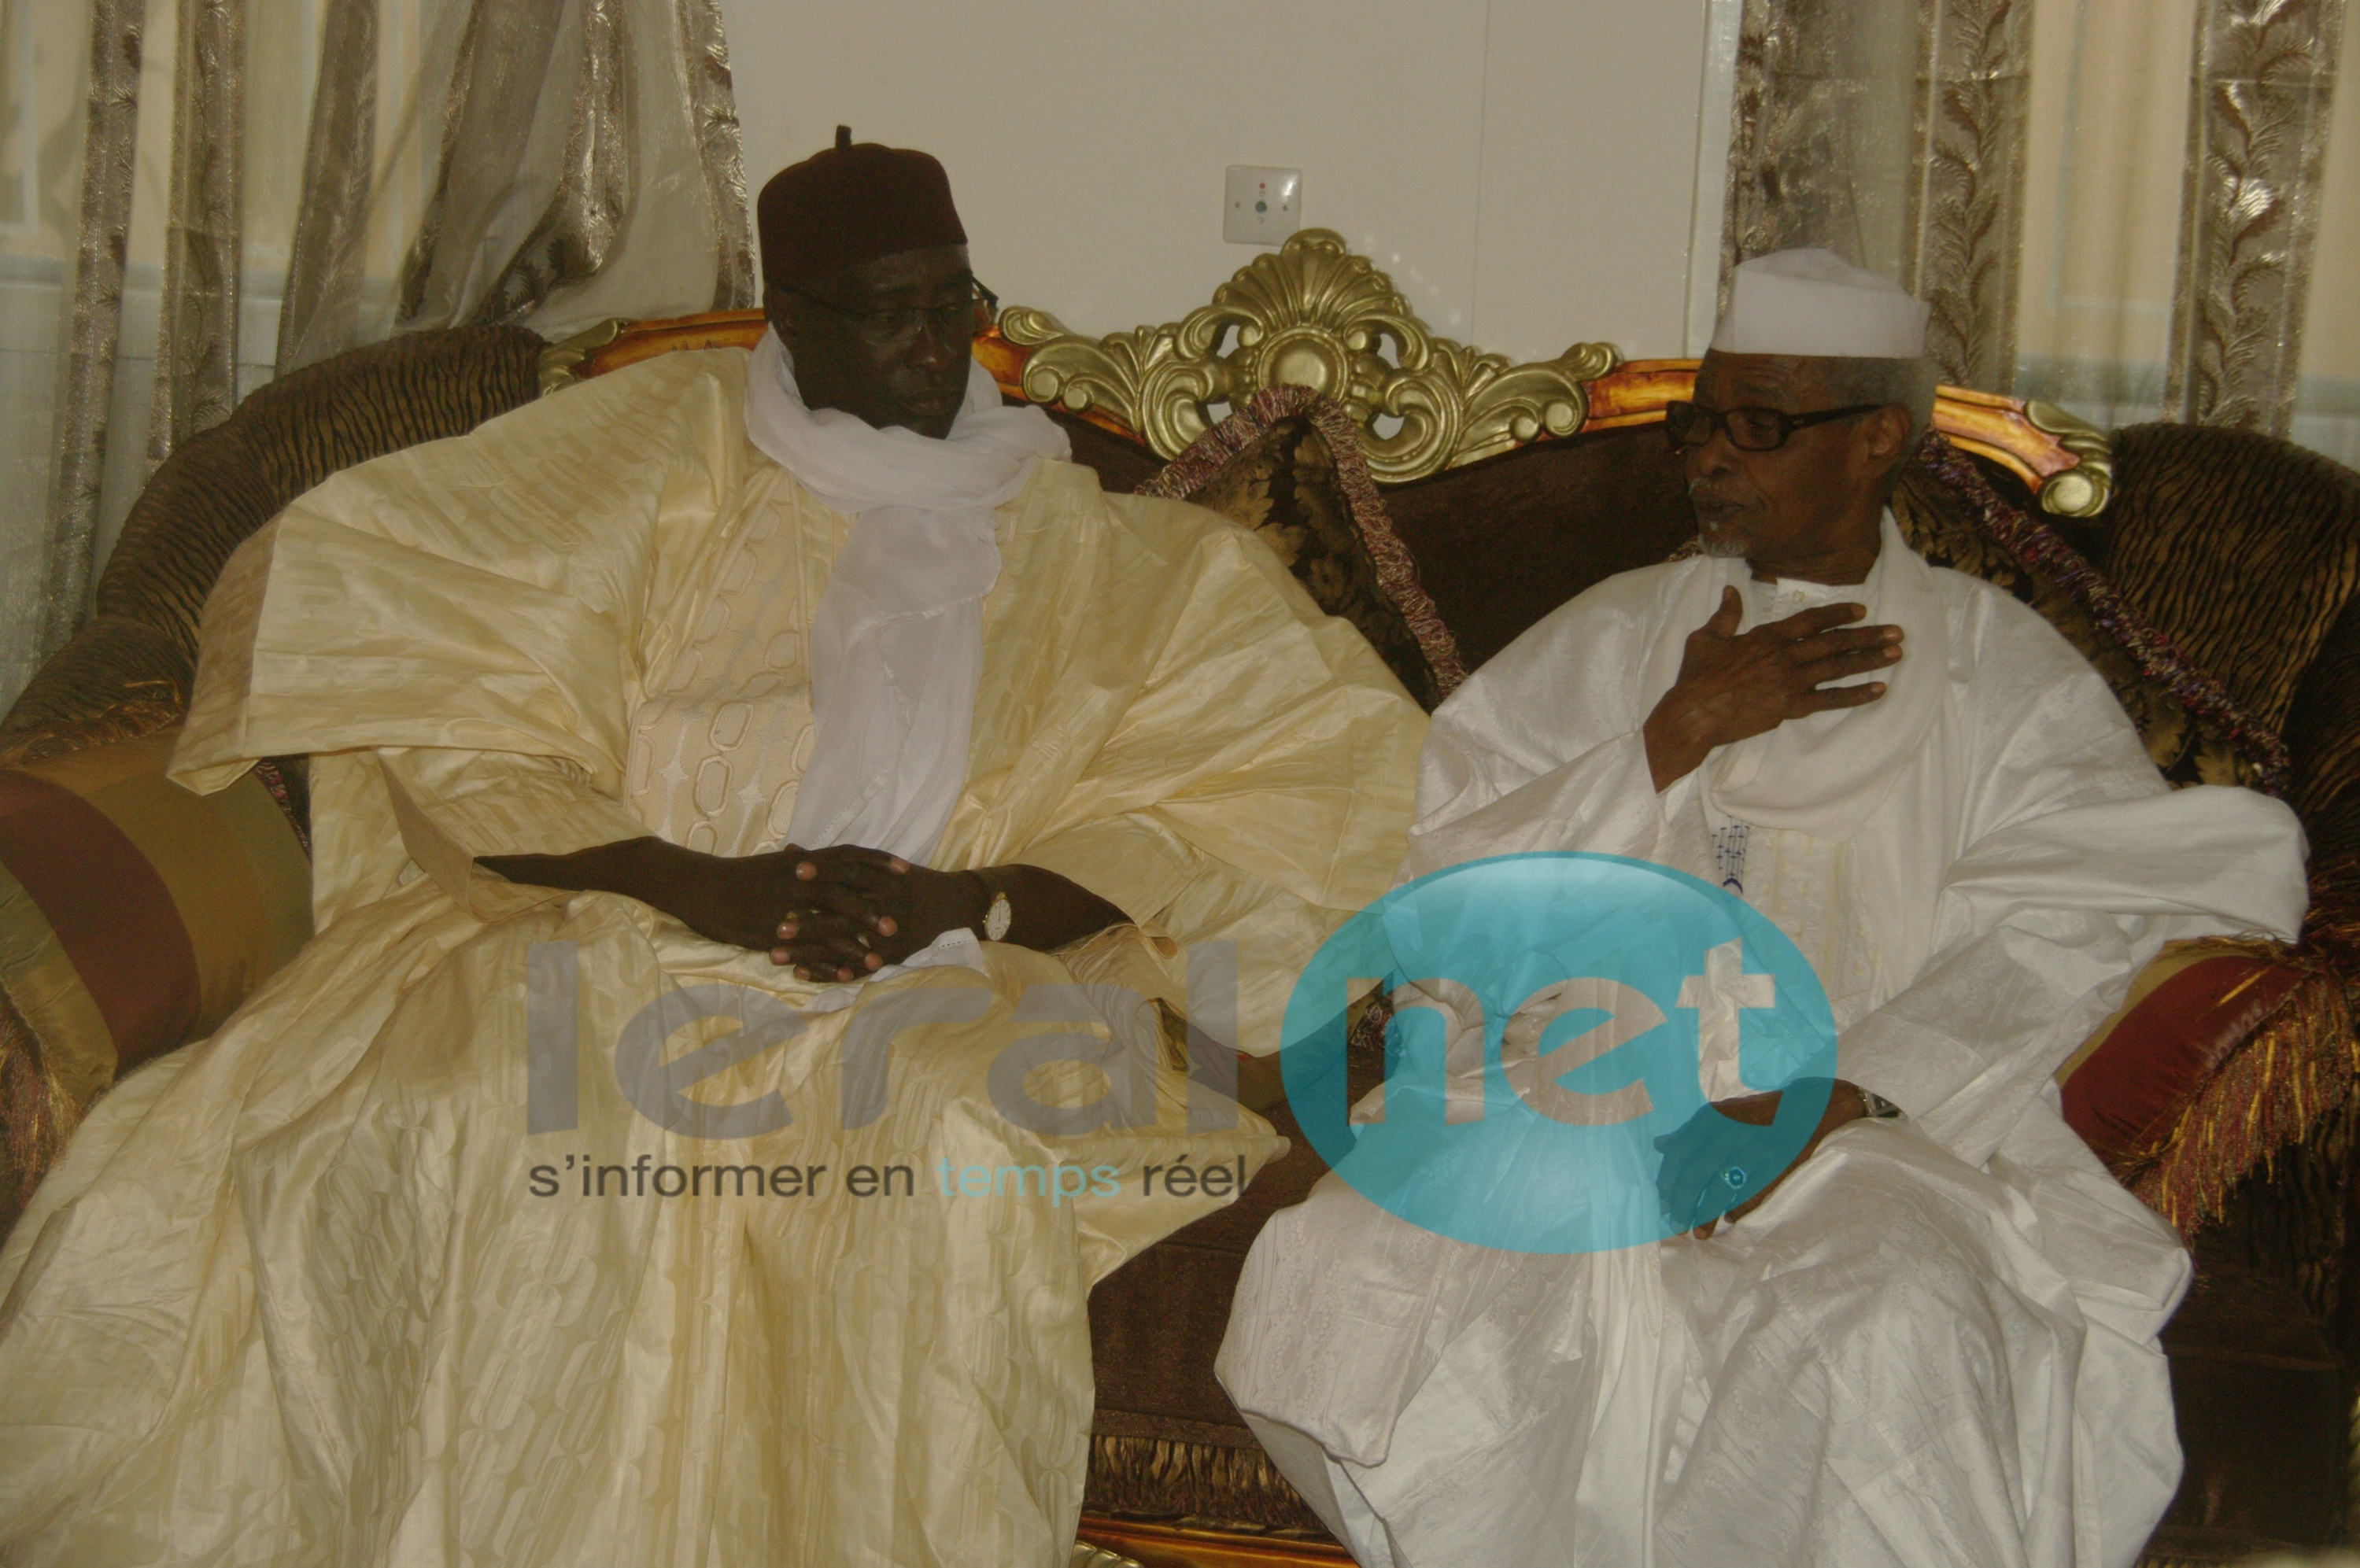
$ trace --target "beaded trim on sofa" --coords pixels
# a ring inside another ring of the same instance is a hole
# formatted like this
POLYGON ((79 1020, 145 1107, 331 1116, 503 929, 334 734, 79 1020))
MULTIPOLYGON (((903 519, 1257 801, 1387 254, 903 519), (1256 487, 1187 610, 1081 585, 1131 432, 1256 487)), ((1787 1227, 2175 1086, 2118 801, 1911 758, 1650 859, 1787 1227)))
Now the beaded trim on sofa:
POLYGON ((2290 761, 2281 738, 2250 717, 2219 681, 2201 669, 2166 636, 2133 609, 2116 588, 2051 528, 2033 519, 2002 497, 1967 455, 1943 437, 1929 431, 1920 445, 1919 460, 1973 509, 1981 528, 2027 570, 2047 574, 2188 712, 2218 723, 2255 768, 2258 783, 2272 795, 2284 796, 2291 779, 2290 761))
POLYGON ((1303 416, 1314 426, 1330 450, 1338 485, 1368 550, 1380 587, 1406 622, 1434 676, 1438 697, 1448 697, 1467 677, 1456 642, 1421 583, 1414 558, 1399 538, 1371 477, 1354 426, 1339 406, 1310 387, 1291 385, 1269 387, 1254 396, 1137 489, 1137 494, 1179 500, 1205 486, 1232 461, 1284 419, 1303 416))

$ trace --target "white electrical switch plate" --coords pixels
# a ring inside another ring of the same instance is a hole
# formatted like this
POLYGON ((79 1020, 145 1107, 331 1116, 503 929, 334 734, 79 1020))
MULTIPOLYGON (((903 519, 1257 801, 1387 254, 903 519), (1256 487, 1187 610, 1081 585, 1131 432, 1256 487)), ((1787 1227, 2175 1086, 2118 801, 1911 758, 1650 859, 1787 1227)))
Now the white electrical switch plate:
POLYGON ((1292 169, 1231 165, 1227 170, 1223 234, 1226 242, 1277 246, 1300 227, 1301 170, 1292 169))

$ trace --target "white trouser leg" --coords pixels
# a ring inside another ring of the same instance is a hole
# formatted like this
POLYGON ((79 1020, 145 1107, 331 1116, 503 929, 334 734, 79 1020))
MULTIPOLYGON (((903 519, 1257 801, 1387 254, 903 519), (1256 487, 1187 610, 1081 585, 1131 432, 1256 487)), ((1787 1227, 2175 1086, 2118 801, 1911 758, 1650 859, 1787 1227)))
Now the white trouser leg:
POLYGON ((1288 1426, 1247 1413, 1243 1419, 1273 1462, 1336 1537, 1346 1544, 1361 1568, 1398 1568, 1388 1532, 1349 1475, 1308 1435, 1288 1426))

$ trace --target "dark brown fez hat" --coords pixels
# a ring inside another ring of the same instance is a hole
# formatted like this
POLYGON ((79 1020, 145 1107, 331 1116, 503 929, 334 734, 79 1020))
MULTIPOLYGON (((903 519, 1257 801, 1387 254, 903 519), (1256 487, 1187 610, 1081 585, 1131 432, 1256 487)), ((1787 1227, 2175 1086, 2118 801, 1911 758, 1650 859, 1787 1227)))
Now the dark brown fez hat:
POLYGON ((764 187, 758 201, 758 222, 764 280, 769 288, 793 288, 898 252, 967 243, 967 236, 954 206, 946 176, 938 160, 923 152, 852 142, 848 126, 837 126, 835 146, 779 172, 764 187))

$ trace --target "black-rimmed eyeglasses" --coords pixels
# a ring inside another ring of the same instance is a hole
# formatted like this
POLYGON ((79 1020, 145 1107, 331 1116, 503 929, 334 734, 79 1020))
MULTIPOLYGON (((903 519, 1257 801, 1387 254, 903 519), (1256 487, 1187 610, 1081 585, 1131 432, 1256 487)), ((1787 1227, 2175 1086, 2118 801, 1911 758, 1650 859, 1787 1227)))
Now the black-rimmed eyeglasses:
POLYGON ((1885 405, 1862 405, 1801 414, 1789 414, 1775 408, 1754 407, 1718 410, 1693 402, 1674 400, 1666 404, 1665 434, 1675 450, 1705 446, 1718 429, 1726 432, 1732 446, 1742 451, 1760 452, 1778 450, 1798 430, 1874 412, 1885 405))
POLYGON ((947 337, 964 332, 971 339, 983 333, 996 321, 999 296, 977 281, 969 279, 962 296, 930 306, 901 306, 868 310, 854 310, 805 289, 789 288, 782 290, 807 299, 847 321, 874 341, 894 343, 915 337, 923 325, 930 325, 947 337))

